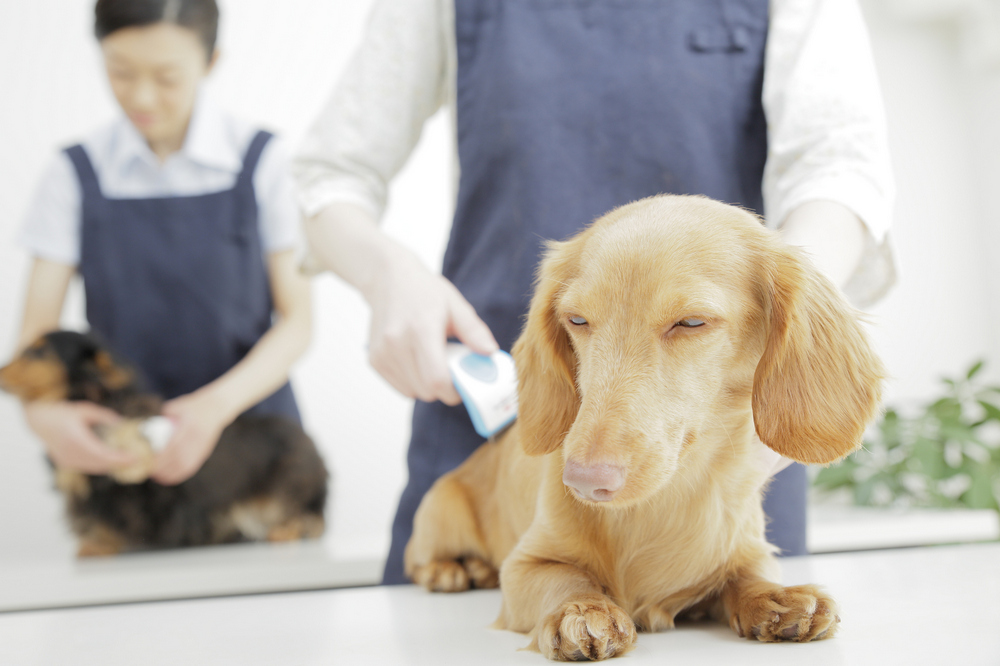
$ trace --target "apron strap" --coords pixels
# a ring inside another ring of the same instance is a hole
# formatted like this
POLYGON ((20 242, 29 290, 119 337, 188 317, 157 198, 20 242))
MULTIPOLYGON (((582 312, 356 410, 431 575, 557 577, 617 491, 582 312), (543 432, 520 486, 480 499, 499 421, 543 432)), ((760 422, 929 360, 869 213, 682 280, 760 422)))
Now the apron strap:
MULTIPOLYGON (((101 190, 96 172, 84 148, 80 143, 64 150, 71 161, 77 173, 82 188, 85 194, 94 194, 101 195, 101 190)), ((250 143, 244 157, 242 168, 237 180, 238 185, 252 184, 252 178, 264 148, 269 140, 273 137, 273 133, 261 130, 254 137, 250 143)))
POLYGON ((95 196, 99 198, 103 198, 100 187, 99 180, 91 162, 82 144, 78 144, 63 150, 71 161, 77 173, 78 179, 82 189, 84 197, 95 196))
POLYGON ((237 181, 237 187, 252 185, 252 179, 261 155, 267 143, 273 136, 273 134, 264 130, 260 130, 251 141, 244 157, 243 166, 237 181))

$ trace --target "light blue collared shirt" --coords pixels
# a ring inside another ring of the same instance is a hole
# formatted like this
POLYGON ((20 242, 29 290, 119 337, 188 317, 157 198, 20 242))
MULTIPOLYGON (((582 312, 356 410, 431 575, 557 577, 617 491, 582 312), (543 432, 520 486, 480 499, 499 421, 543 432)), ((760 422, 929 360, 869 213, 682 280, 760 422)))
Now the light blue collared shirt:
MULTIPOLYGON (((102 192, 107 198, 149 198, 171 196, 192 196, 227 190, 233 187, 242 168, 243 157, 257 130, 253 125, 239 121, 221 110, 202 95, 195 107, 183 147, 163 163, 155 156, 142 136, 124 116, 91 135, 82 142, 95 169, 102 192)), ((60 152, 46 170, 27 213, 19 238, 20 243, 36 257, 74 266, 79 262, 82 194, 75 169, 65 153, 60 152)), ((301 219, 289 170, 289 155, 277 137, 267 143, 253 178, 259 213, 259 227, 264 253, 301 248, 301 219)))

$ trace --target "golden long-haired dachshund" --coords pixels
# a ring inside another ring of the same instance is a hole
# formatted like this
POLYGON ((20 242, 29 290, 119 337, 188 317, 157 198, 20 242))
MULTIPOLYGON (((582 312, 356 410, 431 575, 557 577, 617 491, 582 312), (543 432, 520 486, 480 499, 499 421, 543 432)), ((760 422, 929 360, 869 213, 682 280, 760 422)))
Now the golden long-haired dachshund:
POLYGON ((141 426, 143 420, 159 414, 163 399, 144 390, 135 370, 117 358, 93 335, 58 330, 42 336, 0 371, 0 387, 26 401, 86 400, 110 408, 125 417, 117 426, 101 428, 97 433, 109 447, 129 451, 137 462, 107 475, 89 475, 66 469, 55 469, 56 486, 64 493, 71 528, 79 539, 79 556, 109 555, 132 550, 204 545, 257 540, 282 541, 316 537, 323 533, 328 472, 313 442, 299 424, 280 416, 243 414, 224 430, 210 457, 193 477, 176 486, 164 486, 148 478, 155 456, 141 426))
POLYGON ((878 410, 884 370, 850 305, 798 250, 785 245, 752 214, 700 197, 660 196, 614 209, 568 242, 551 242, 542 262, 526 325, 513 350, 519 377, 519 420, 497 440, 485 443, 461 467, 439 479, 420 504, 404 560, 409 577, 436 592, 500 585, 504 598, 497 627, 531 634, 531 645, 553 660, 606 659, 630 651, 639 632, 672 628, 677 617, 710 615, 728 623, 739 635, 762 641, 810 641, 834 636, 839 618, 835 601, 814 585, 781 587, 775 548, 766 541, 762 496, 768 473, 758 454, 759 441, 786 457, 806 463, 829 463, 853 451, 878 410))

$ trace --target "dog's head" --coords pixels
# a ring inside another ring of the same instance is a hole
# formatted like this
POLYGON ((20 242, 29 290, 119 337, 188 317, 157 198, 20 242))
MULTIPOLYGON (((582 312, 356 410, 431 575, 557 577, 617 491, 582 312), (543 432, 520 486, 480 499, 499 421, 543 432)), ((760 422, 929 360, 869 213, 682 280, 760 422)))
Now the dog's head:
POLYGON ((86 400, 101 403, 111 393, 131 386, 134 380, 133 372, 116 361, 94 336, 70 331, 55 331, 41 336, 8 365, 0 369, 0 388, 27 401, 44 400, 86 400))
POLYGON ((698 448, 714 444, 745 451, 755 429, 761 441, 785 457, 808 463, 830 463, 854 450, 878 409, 883 369, 853 311, 837 290, 797 250, 784 244, 748 212, 700 197, 663 196, 647 199, 616 209, 567 242, 551 244, 541 264, 527 323, 514 349, 519 375, 519 430, 528 454, 563 453, 565 481, 580 499, 622 506, 637 502, 666 485, 698 448))

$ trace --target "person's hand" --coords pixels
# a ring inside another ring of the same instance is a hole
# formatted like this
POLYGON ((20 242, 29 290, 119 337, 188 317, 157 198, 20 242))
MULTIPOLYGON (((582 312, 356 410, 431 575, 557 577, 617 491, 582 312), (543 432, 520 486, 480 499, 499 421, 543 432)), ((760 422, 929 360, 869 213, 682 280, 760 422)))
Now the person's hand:
POLYGON ((369 339, 369 360, 374 369, 403 395, 426 401, 440 400, 450 405, 459 404, 460 398, 453 385, 446 363, 446 344, 449 337, 455 337, 477 353, 488 355, 499 349, 493 335, 468 302, 447 279, 428 270, 412 252, 379 230, 376 218, 368 208, 348 202, 333 202, 305 221, 305 229, 315 260, 358 289, 371 307, 372 315, 369 339))
POLYGON ((817 268, 837 286, 843 288, 854 274, 862 258, 869 234, 862 220, 847 207, 836 201, 808 201, 794 209, 787 217, 779 232, 785 242, 800 247, 808 253, 817 268))
POLYGON ((761 442, 756 443, 757 449, 757 458, 760 465, 768 474, 767 478, 770 479, 793 463, 794 461, 784 457, 761 442))
POLYGON ((49 457, 58 468, 70 469, 89 474, 106 474, 114 469, 125 467, 135 462, 135 458, 127 453, 113 450, 105 445, 94 432, 93 427, 103 425, 113 425, 122 418, 113 411, 93 403, 82 401, 68 401, 52 402, 36 401, 24 405, 25 418, 29 426, 42 440, 49 457))
POLYGON ((224 428, 233 420, 225 406, 212 392, 202 390, 175 398, 165 403, 161 413, 171 420, 175 429, 172 436, 163 450, 158 453, 150 477, 162 485, 175 485, 187 480, 197 472, 212 453, 224 428))
POLYGON ((454 387, 446 362, 446 341, 453 336, 479 354, 488 355, 496 351, 498 346, 490 330, 458 290, 444 277, 430 272, 414 257, 406 253, 393 262, 391 269, 384 272, 365 294, 372 309, 369 349, 370 363, 394 388, 404 395, 429 402, 439 400, 449 405, 457 405, 462 400, 454 387))

